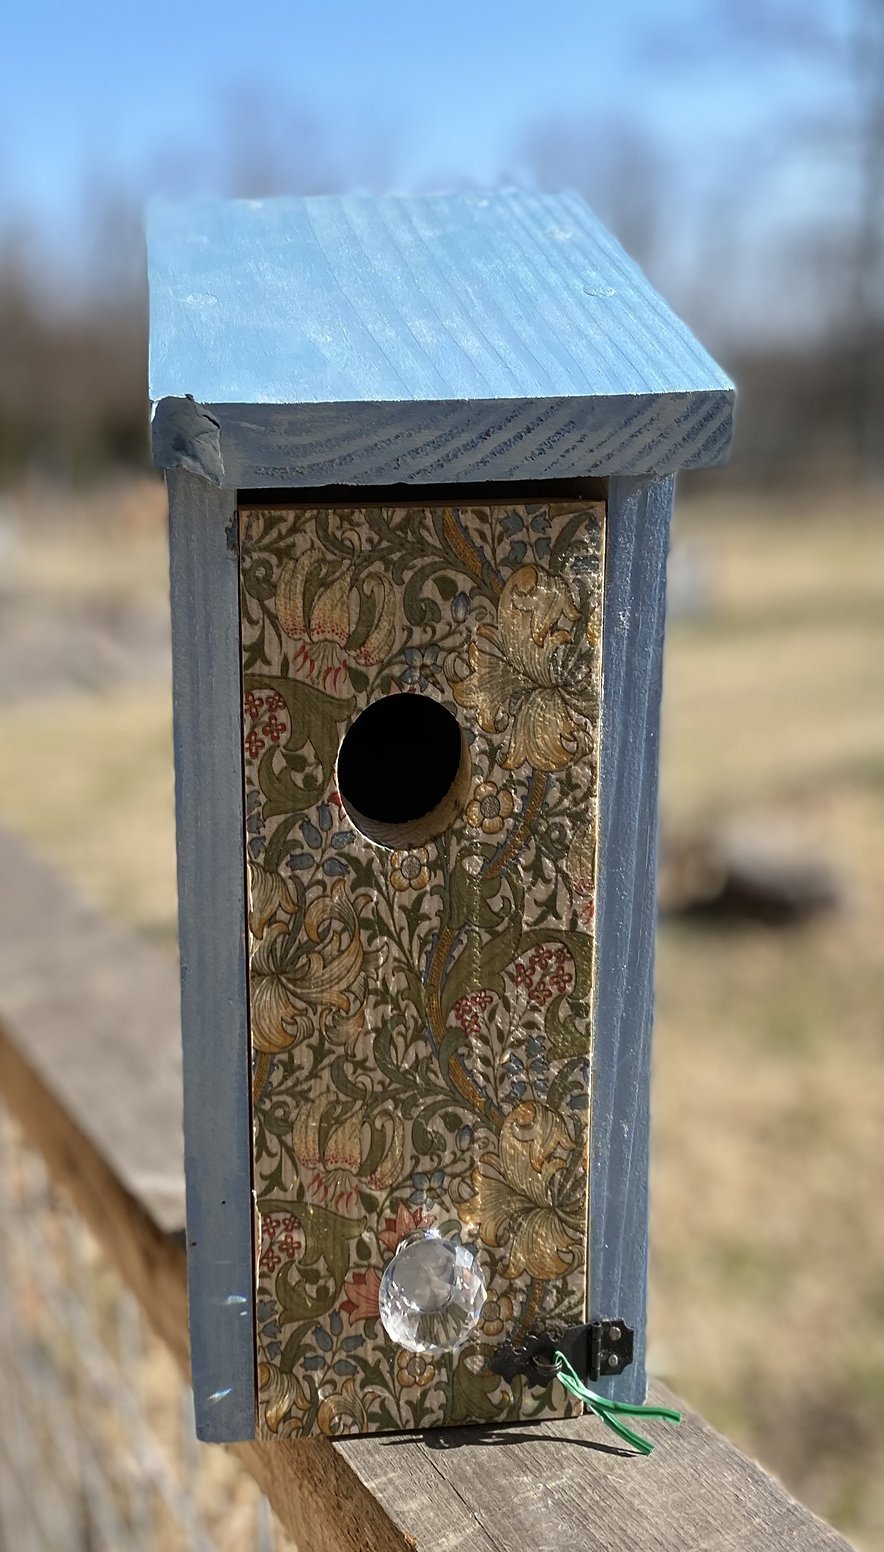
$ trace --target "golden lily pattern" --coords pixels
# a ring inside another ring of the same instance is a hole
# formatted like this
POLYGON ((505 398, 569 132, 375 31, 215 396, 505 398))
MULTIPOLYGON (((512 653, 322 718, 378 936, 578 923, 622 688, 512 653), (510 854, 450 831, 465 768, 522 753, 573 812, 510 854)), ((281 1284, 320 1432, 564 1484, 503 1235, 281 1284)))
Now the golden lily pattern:
POLYGON ((600 675, 603 506, 595 502, 495 506, 250 509, 240 514, 245 771, 258 1271, 258 1435, 336 1434, 566 1415, 580 1407, 562 1392, 507 1385, 487 1366, 497 1345, 520 1330, 571 1325, 585 1318, 588 1105, 600 675), (384 695, 430 695, 457 716, 469 747, 470 787, 461 814, 446 832, 419 845, 378 846, 356 830, 336 790, 336 758, 344 733, 364 706, 384 695), (433 1358, 393 1348, 379 1324, 378 1295, 384 1266, 405 1234, 429 1224, 477 1246, 490 1294, 475 1336, 456 1354, 433 1358))

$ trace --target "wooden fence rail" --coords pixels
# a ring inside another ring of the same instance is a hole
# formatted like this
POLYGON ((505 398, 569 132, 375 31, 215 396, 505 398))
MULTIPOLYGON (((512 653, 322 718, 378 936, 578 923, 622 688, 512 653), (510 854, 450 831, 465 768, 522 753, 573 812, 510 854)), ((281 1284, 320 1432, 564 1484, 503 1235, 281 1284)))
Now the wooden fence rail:
MULTIPOLYGON (((846 1549, 847 1543, 694 1414, 688 1412, 678 1433, 650 1424, 660 1447, 647 1459, 612 1446, 596 1419, 428 1434, 233 1446, 236 1454, 268 1498, 284 1530, 306 1552, 573 1552, 577 1548, 666 1552, 846 1549)), ((0 831, 0 1094, 137 1297, 150 1324, 186 1370, 188 1360, 177 967, 173 959, 81 902, 69 885, 10 836, 0 831)))

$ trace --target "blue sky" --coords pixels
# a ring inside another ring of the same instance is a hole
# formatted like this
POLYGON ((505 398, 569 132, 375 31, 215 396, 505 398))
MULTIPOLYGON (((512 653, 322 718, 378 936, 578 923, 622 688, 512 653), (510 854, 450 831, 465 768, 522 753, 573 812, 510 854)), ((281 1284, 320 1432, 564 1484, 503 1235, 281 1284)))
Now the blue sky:
MULTIPOLYGON (((622 176, 616 143, 634 129, 654 149, 666 197, 653 190, 670 232, 664 266, 680 285, 726 194, 743 200, 742 233, 755 242, 817 200, 830 199, 824 167, 776 157, 770 127, 815 101, 825 76, 818 59, 750 35, 745 45, 721 44, 733 0, 644 0, 469 0, 451 0, 442 8, 382 0, 327 0, 327 4, 172 0, 43 0, 16 8, 5 28, 4 88, 0 103, 0 228, 27 219, 56 254, 74 250, 89 227, 91 205, 103 190, 120 189, 130 198, 236 183, 230 167, 271 150, 283 168, 317 166, 349 186, 437 187, 454 183, 572 182, 591 161, 590 179, 622 176), (540 125, 560 121, 559 139, 579 141, 542 169, 528 150, 540 125)), ((828 0, 823 9, 837 13, 841 0, 828 0)), ((761 0, 776 12, 781 0, 761 0)))
POLYGON ((157 152, 202 150, 222 126, 226 94, 245 84, 323 117, 346 147, 376 127, 400 138, 400 177, 405 181, 458 170, 484 182, 497 176, 527 122, 565 105, 584 110, 600 91, 607 101, 636 77, 634 30, 648 10, 641 0, 622 0, 618 10, 574 0, 529 4, 519 0, 449 0, 444 8, 338 0, 324 6, 256 0, 247 5, 218 0, 212 4, 134 3, 130 0, 47 0, 16 11, 0 109, 7 152, 4 181, 15 198, 48 210, 63 210, 87 167, 113 170, 127 180, 149 176, 157 152))

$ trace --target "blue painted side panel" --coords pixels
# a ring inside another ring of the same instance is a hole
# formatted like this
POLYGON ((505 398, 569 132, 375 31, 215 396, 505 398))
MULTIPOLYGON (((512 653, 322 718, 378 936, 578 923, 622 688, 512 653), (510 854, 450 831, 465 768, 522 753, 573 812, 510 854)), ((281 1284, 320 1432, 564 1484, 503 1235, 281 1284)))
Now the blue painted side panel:
POLYGON ((596 994, 591 1085, 591 1153, 589 1218, 591 1315, 603 1318, 620 1316, 637 1331, 635 1363, 620 1379, 598 1382, 601 1391, 629 1401, 644 1399, 648 1213, 649 1100, 656 903, 657 792, 666 563, 674 481, 652 483, 617 478, 609 484, 604 625, 598 868, 596 994))
POLYGON ((245 930, 238 557, 234 533, 234 500, 191 474, 179 472, 169 477, 177 840, 181 960, 187 1236, 192 1380, 198 1436, 212 1443, 253 1437, 255 1405, 253 1207, 251 1185, 251 1126, 245 930))

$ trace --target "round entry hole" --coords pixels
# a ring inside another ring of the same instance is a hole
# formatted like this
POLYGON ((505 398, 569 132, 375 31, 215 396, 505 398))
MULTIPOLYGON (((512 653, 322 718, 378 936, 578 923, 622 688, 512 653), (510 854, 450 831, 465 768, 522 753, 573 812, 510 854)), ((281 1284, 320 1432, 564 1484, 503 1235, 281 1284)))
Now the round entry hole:
POLYGON ((337 768, 338 792, 351 821, 368 839, 388 848, 405 849, 423 844, 449 827, 465 804, 469 793, 470 764, 467 744, 456 718, 434 699, 416 694, 393 694, 371 704, 355 720, 345 736, 340 749, 337 768))

